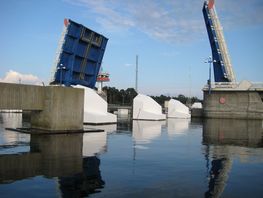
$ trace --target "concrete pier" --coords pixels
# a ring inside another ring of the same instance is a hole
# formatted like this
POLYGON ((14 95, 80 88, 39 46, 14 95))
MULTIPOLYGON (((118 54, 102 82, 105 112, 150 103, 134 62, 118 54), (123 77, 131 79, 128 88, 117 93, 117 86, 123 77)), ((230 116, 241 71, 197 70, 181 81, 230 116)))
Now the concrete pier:
POLYGON ((84 90, 58 86, 43 86, 27 85, 4 83, 0 83, 0 109, 13 109, 30 110, 32 114, 31 115, 31 127, 34 128, 46 130, 62 131, 69 130, 83 130, 83 118, 84 96, 84 90))
POLYGON ((206 86, 203 90, 204 95, 203 110, 203 116, 207 118, 226 118, 249 119, 263 119, 263 87, 254 85, 246 81, 247 82, 242 82, 236 85, 227 85, 232 87, 226 87, 226 85, 218 85, 211 88, 210 92, 206 86))
POLYGON ((35 110, 43 110, 44 108, 44 104, 45 88, 47 88, 42 86, 26 85, 19 84, 5 83, 0 83, 0 109, 7 109, 14 110, 12 109, 35 110))

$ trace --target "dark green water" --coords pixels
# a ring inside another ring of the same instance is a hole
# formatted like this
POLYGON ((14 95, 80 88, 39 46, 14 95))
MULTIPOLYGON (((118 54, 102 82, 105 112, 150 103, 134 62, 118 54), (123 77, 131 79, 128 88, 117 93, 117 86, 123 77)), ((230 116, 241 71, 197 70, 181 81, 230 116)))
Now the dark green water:
POLYGON ((29 135, 5 130, 5 127, 20 127, 28 124, 22 121, 21 114, 0 114, 0 197, 123 197, 262 197, 263 191, 263 121, 229 120, 215 120, 211 119, 202 121, 198 120, 169 119, 163 122, 141 121, 128 122, 124 120, 117 125, 97 126, 106 132, 66 135, 29 135))

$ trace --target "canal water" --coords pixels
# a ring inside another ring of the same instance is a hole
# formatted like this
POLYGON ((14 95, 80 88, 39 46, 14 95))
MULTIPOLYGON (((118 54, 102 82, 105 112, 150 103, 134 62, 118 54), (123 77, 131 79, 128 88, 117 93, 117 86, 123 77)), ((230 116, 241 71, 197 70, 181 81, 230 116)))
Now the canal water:
MULTIPOLYGON (((116 125, 97 126, 97 128, 104 129, 104 132, 77 134, 43 135, 31 135, 5 130, 6 127, 14 127, 28 126, 28 123, 23 121, 21 114, 1 113, 0 118, 0 197, 123 197, 247 197, 263 197, 263 121, 231 120, 219 120, 213 119, 203 120, 170 119, 163 121, 131 121, 123 119, 116 125)), ((89 128, 96 126, 85 126, 89 128)))

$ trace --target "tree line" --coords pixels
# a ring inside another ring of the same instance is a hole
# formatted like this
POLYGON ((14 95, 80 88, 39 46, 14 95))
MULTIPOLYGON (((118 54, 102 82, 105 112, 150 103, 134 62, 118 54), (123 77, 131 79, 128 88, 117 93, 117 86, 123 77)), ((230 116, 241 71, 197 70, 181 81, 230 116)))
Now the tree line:
MULTIPOLYGON (((107 102, 110 104, 124 105, 128 105, 128 106, 132 105, 134 97, 138 96, 137 95, 137 93, 134 88, 127 88, 126 90, 122 89, 120 89, 120 90, 114 87, 109 87, 105 86, 104 88, 103 86, 103 91, 106 93, 107 97, 107 102)), ((196 97, 187 97, 181 94, 180 94, 176 97, 172 97, 163 95, 157 96, 149 96, 151 97, 158 103, 162 106, 164 106, 164 102, 170 100, 170 99, 174 99, 178 100, 184 104, 192 104, 195 102, 201 102, 201 100, 196 97)))

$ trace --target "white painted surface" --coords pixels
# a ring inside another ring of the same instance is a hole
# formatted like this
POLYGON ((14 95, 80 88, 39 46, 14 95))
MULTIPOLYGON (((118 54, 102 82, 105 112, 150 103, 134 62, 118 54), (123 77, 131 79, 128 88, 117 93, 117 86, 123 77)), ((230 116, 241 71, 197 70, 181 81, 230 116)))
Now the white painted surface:
POLYGON ((123 109, 119 108, 118 111, 118 115, 123 116, 121 115, 125 115, 128 116, 129 110, 127 109, 123 109))
POLYGON ((115 132, 116 132, 117 128, 117 124, 109 124, 103 125, 104 124, 100 125, 84 125, 84 129, 100 129, 105 131, 103 132, 106 132, 108 134, 115 132))
POLYGON ((138 120, 134 120, 133 123, 133 131, 132 135, 134 140, 136 144, 144 144, 149 143, 153 140, 161 135, 161 129, 162 125, 165 125, 165 121, 148 121, 138 120))
POLYGON ((146 120, 162 120, 166 119, 166 118, 165 114, 162 114, 162 109, 160 105, 150 97, 142 94, 139 94, 134 98, 133 103, 133 119, 146 120))
POLYGON ((82 86, 79 85, 74 87, 79 88, 83 88, 85 93, 84 94, 84 123, 102 124, 105 123, 116 123, 117 121, 117 116, 113 114, 107 112, 108 105, 106 101, 101 98, 94 90, 83 86, 82 86))
POLYGON ((193 109, 202 109, 202 103, 198 102, 196 102, 190 107, 193 109))
POLYGON ((107 149, 107 132, 96 132, 94 133, 84 133, 83 138, 83 146, 82 150, 83 156, 87 157, 88 156, 96 156, 94 155, 105 153, 107 149))
POLYGON ((183 135, 188 131, 190 122, 190 119, 180 119, 172 118, 168 118, 167 121, 167 130, 169 137, 173 137, 181 135, 183 135))
POLYGON ((189 112, 189 108, 183 104, 179 101, 174 99, 171 99, 168 104, 168 118, 190 118, 191 116, 189 112))

